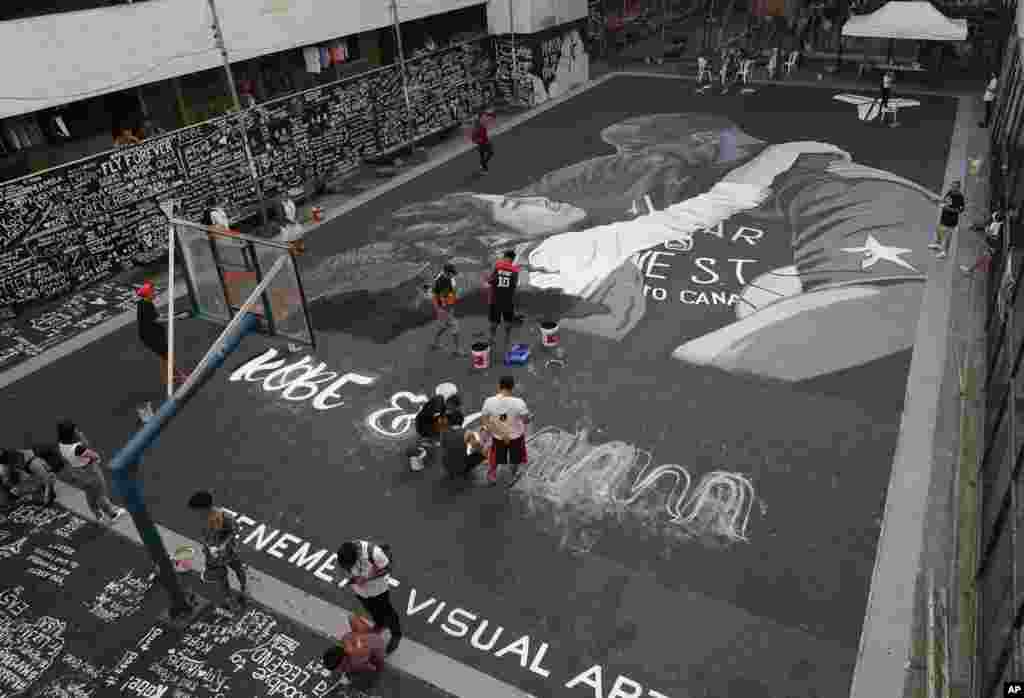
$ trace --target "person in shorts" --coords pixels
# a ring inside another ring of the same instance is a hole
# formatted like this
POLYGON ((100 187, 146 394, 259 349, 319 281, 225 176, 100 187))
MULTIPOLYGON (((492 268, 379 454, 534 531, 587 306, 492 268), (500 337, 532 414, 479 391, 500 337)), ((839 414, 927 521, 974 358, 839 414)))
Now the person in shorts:
POLYGON ((390 598, 391 560, 385 546, 359 539, 344 542, 339 548, 336 555, 338 567, 346 576, 349 582, 348 586, 356 596, 373 621, 375 633, 379 634, 386 630, 390 630, 390 637, 385 648, 385 653, 390 654, 397 649, 402 638, 402 632, 399 615, 395 609, 390 598))
POLYGON ((100 466, 101 457, 90 445, 86 438, 73 421, 66 419, 57 422, 57 450, 65 466, 63 470, 68 480, 80 488, 85 492, 88 505, 97 522, 112 524, 124 514, 125 510, 114 505, 110 498, 107 484, 100 466))
POLYGON ((498 326, 504 324, 504 355, 509 350, 513 329, 520 324, 520 319, 516 312, 516 294, 520 269, 516 262, 516 254, 514 250, 508 250, 503 253, 502 257, 496 264, 488 280, 489 298, 490 346, 495 347, 498 326))
POLYGON ((959 217, 965 209, 965 199, 961 190, 961 183, 957 181, 952 184, 950 191, 943 198, 939 222, 936 229, 936 238, 928 247, 935 250, 937 258, 941 259, 947 256, 951 237, 959 222, 959 217))
POLYGON ((494 485, 497 481, 497 469, 499 465, 510 465, 516 470, 526 462, 526 427, 531 418, 531 414, 524 400, 514 395, 515 381, 512 376, 505 376, 500 379, 497 394, 486 399, 482 408, 482 424, 493 439, 488 456, 489 466, 487 474, 487 481, 494 485))
MULTIPOLYGON (((156 289, 152 282, 146 282, 136 292, 137 298, 137 323, 140 342, 159 359, 160 381, 166 388, 168 380, 168 360, 169 348, 167 331, 165 325, 167 318, 161 315, 155 304, 156 289)), ((137 410, 141 421, 145 421, 153 415, 152 403, 148 402, 137 410)), ((176 370, 173 380, 175 386, 185 383, 189 375, 183 371, 176 370)))

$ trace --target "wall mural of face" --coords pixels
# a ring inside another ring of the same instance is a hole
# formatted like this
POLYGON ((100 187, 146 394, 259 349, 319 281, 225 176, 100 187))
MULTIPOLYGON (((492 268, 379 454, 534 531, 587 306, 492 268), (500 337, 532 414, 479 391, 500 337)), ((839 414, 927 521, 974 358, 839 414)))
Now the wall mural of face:
MULTIPOLYGON (((524 270, 520 284, 523 310, 531 315, 531 297, 560 300, 554 309, 566 328, 615 340, 661 344, 660 355, 795 381, 834 371, 905 349, 911 332, 891 330, 915 326, 926 252, 927 232, 933 222, 937 195, 894 175, 857 164, 841 148, 821 143, 766 144, 719 115, 690 113, 635 116, 605 127, 600 135, 616 152, 569 165, 507 195, 456 193, 402 207, 377 225, 376 243, 327 259, 305 277, 309 298, 327 300, 354 293, 386 293, 393 305, 409 307, 420 301, 419 284, 450 258, 458 265, 463 296, 482 287, 482 277, 502 250, 515 246, 524 270), (779 326, 795 326, 816 356, 829 354, 806 334, 820 314, 863 316, 865 307, 884 307, 889 294, 902 311, 886 313, 885 333, 861 346, 863 361, 847 352, 834 365, 818 360, 806 363, 810 371, 774 368, 754 339, 761 333, 777 338, 779 326), (693 252, 684 252, 672 242, 691 236, 693 252), (653 278, 664 279, 676 275, 652 295, 653 278), (854 285, 871 291, 860 294, 836 290, 854 285)), ((375 335, 384 342, 411 328, 394 322, 391 334, 375 335)), ((426 312, 416 325, 430 321, 426 312)))

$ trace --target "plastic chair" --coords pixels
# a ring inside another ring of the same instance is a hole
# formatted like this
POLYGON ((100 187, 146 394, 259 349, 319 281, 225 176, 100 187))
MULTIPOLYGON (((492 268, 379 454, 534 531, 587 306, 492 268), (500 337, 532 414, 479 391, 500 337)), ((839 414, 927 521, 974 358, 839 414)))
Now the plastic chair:
POLYGON ((753 59, 745 59, 741 62, 739 78, 743 84, 749 84, 754 63, 753 59))
POLYGON ((785 67, 787 76, 791 74, 796 67, 799 60, 800 55, 799 51, 793 50, 795 51, 791 51, 786 61, 785 67))

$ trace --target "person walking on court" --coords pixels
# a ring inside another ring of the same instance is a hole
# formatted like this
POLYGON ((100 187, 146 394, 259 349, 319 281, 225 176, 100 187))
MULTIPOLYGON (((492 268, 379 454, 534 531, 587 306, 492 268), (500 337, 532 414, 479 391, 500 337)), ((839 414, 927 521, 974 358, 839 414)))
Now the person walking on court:
MULTIPOLYGON (((156 289, 152 282, 146 282, 137 291, 137 321, 139 337, 143 345, 157 356, 159 363, 161 384, 166 387, 168 383, 168 356, 169 352, 168 337, 165 325, 167 318, 160 315, 155 303, 156 289)), ((145 421, 153 415, 152 402, 147 402, 144 406, 138 409, 140 420, 145 421)), ((187 375, 177 370, 174 379, 175 384, 182 383, 187 379, 187 375)))
POLYGON ((946 258, 951 237, 959 222, 959 217, 965 209, 965 199, 961 190, 961 182, 955 181, 943 199, 941 206, 940 218, 936 230, 935 240, 928 246, 935 251, 938 259, 946 258))
POLYGON ((451 333, 454 342, 452 355, 456 357, 465 356, 465 352, 461 349, 459 335, 459 324, 454 312, 455 305, 457 300, 457 288, 455 278, 457 274, 457 269, 452 263, 446 263, 434 281, 431 291, 434 312, 437 323, 437 331, 430 349, 435 350, 440 349, 442 337, 447 333, 451 333))
POLYGON ((204 580, 217 583, 230 604, 234 596, 234 605, 240 607, 246 604, 247 578, 245 566, 241 559, 237 549, 238 530, 234 514, 215 506, 212 494, 207 491, 198 491, 188 500, 188 507, 202 515, 204 528, 203 539, 205 562, 204 580), (232 594, 228 573, 229 569, 235 572, 239 585, 238 594, 232 594))
POLYGON ((490 140, 488 129, 486 123, 486 119, 489 115, 485 112, 481 111, 477 119, 471 134, 471 140, 476 145, 479 156, 481 174, 486 174, 489 170, 489 163, 493 156, 494 150, 490 140))
POLYGON ((489 454, 489 465, 487 477, 489 483, 497 484, 497 469, 499 465, 510 465, 517 473, 519 467, 526 463, 526 428, 530 421, 531 414, 524 400, 514 395, 515 381, 512 376, 503 376, 499 382, 497 394, 486 399, 482 408, 482 418, 483 426, 493 439, 489 454))
POLYGON ((399 646, 402 636, 399 616, 390 599, 390 578, 391 566, 390 551, 383 546, 364 540, 351 540, 342 544, 337 551, 337 561, 339 568, 348 576, 349 586, 373 621, 376 633, 381 633, 386 629, 390 631, 390 637, 385 650, 387 654, 391 654, 399 646))
POLYGON ((57 450, 64 464, 68 479, 85 492, 88 505, 97 523, 113 524, 125 513, 125 509, 115 506, 111 501, 106 481, 100 466, 101 457, 90 445, 85 436, 71 419, 63 419, 57 423, 57 450))
POLYGON ((983 97, 985 109, 985 113, 983 121, 978 125, 982 128, 986 128, 989 126, 992 116, 996 94, 998 87, 998 76, 994 73, 990 73, 990 78, 987 84, 983 97))
POLYGON ((498 326, 504 323, 504 347, 503 356, 509 351, 513 329, 521 323, 515 309, 516 294, 520 269, 516 262, 516 253, 513 249, 504 252, 502 258, 496 263, 489 280, 489 300, 490 346, 495 347, 498 326))

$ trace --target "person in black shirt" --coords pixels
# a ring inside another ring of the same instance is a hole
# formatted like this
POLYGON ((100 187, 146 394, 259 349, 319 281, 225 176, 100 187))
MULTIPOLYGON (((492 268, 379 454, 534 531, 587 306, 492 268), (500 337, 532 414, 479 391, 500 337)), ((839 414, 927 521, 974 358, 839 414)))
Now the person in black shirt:
POLYGON ((234 599, 233 605, 239 607, 246 604, 247 573, 237 549, 238 531, 235 515, 215 505, 212 494, 207 491, 199 491, 192 495, 188 501, 188 507, 200 515, 204 524, 203 537, 203 546, 205 561, 204 579, 218 584, 229 603, 234 599), (228 576, 228 569, 234 572, 239 584, 239 591, 233 595, 228 576))
POLYGON ((965 209, 965 199, 961 190, 961 183, 957 181, 952 184, 950 191, 943 198, 939 224, 936 229, 936 239, 928 246, 937 251, 937 257, 941 259, 947 256, 951 237, 959 222, 959 216, 965 209))
POLYGON ((498 326, 503 323, 505 327, 504 342, 505 353, 509 349, 513 328, 521 323, 515 311, 515 304, 520 268, 515 262, 517 252, 509 250, 504 252, 502 257, 496 264, 489 278, 489 302, 490 339, 491 347, 495 346, 497 330, 498 326))
POLYGON ((457 394, 449 397, 446 401, 441 440, 444 467, 449 479, 467 478, 474 468, 482 464, 485 458, 479 440, 473 432, 465 432, 461 398, 457 394))
POLYGON ((452 355, 456 357, 465 356, 465 352, 460 348, 459 331, 459 323, 454 313, 454 309, 457 298, 457 290, 455 282, 457 271, 454 265, 449 263, 444 265, 442 271, 435 279, 431 289, 435 318, 437 322, 437 329, 431 349, 435 350, 441 348, 441 339, 449 331, 452 335, 454 343, 452 355))
MULTIPOLYGON (((160 375, 161 383, 166 387, 168 383, 168 337, 165 325, 167 318, 160 315, 155 304, 156 289, 151 282, 147 282, 136 291, 139 298, 137 305, 137 322, 140 339, 143 345, 158 357, 160 365, 160 375)), ((153 414, 152 404, 148 403, 138 410, 140 418, 144 421, 153 414)), ((178 371, 173 379, 176 384, 184 382, 187 377, 185 373, 178 371)))

